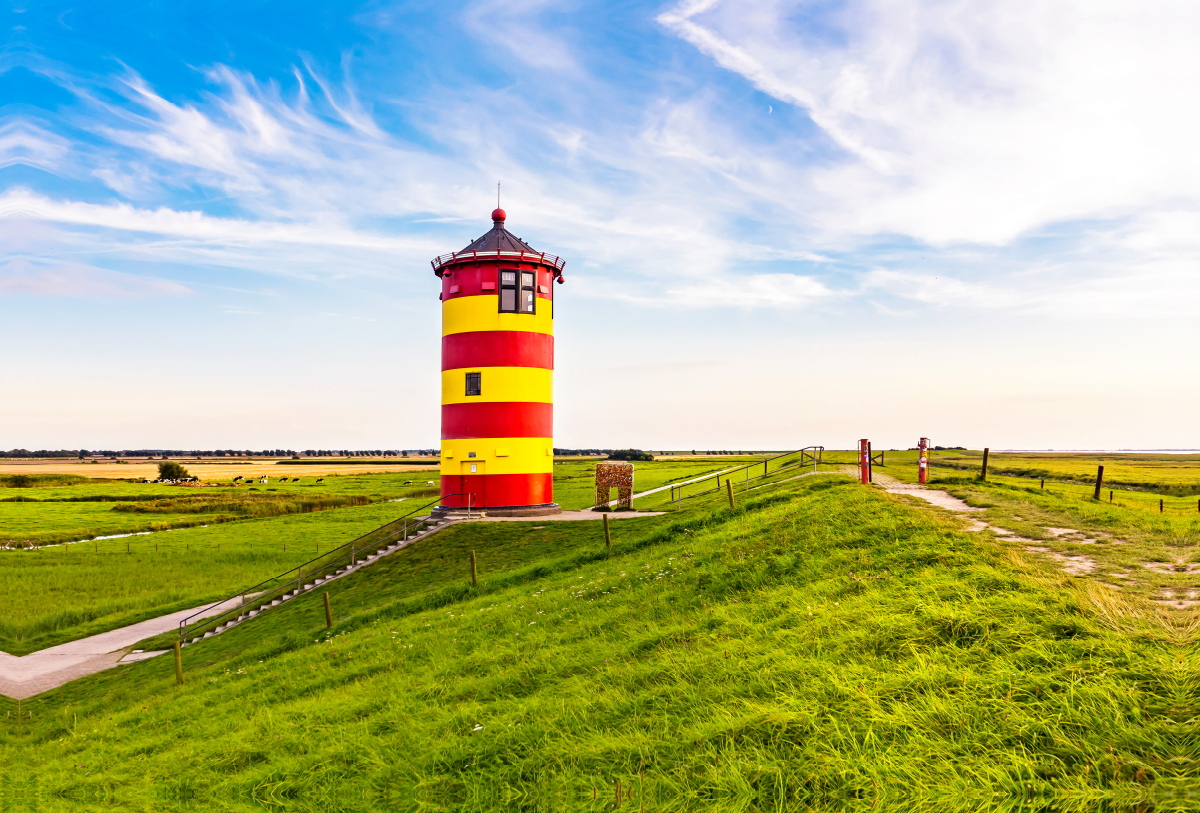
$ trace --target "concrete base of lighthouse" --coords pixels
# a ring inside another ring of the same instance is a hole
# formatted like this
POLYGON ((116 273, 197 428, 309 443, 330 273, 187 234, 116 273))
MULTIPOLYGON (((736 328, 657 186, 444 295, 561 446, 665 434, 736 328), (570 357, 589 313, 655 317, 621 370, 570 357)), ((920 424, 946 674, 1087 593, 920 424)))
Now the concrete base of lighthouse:
MULTIPOLYGON (((529 506, 483 507, 471 509, 470 514, 475 517, 483 514, 496 517, 540 517, 562 513, 562 507, 555 503, 549 504, 529 506)), ((467 508, 439 506, 430 513, 437 518, 466 518, 468 514, 467 508)))

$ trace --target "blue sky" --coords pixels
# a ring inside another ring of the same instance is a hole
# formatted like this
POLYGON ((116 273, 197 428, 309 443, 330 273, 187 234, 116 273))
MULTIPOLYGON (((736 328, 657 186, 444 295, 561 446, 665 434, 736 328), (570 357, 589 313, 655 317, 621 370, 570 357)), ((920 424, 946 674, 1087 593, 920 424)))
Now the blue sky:
POLYGON ((0 72, 0 309, 6 341, 0 360, 0 448, 434 446, 438 435, 439 303, 430 258, 463 246, 486 230, 498 180, 513 233, 567 260, 567 283, 557 291, 556 444, 658 448, 790 448, 815 443, 844 448, 867 436, 879 446, 909 446, 922 434, 941 444, 1023 448, 1194 447, 1200 235, 1200 121, 1194 95, 1200 79, 1200 12, 1193 3, 889 2, 477 3, 7 3, 0 72))

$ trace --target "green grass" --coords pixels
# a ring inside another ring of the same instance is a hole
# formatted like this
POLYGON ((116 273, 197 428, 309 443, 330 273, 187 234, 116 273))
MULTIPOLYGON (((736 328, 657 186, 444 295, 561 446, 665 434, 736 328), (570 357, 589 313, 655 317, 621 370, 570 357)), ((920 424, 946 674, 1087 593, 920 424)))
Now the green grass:
POLYGON ((216 600, 311 559, 322 551, 346 542, 405 513, 405 503, 381 503, 363 507, 240 522, 26 551, 7 551, 0 555, 0 582, 8 588, 0 592, 0 651, 19 655, 216 600))
POLYGON ((0 487, 7 488, 40 488, 76 485, 86 482, 87 478, 78 475, 60 474, 0 474, 0 487))
MULTIPOLYGON (((680 460, 669 460, 635 463, 635 494, 673 483, 744 465, 760 458, 731 456, 680 460)), ((577 510, 595 506, 595 475, 596 459, 556 463, 554 471, 555 501, 567 510, 577 510)), ((657 510, 669 505, 670 495, 669 491, 636 500, 633 506, 639 510, 657 510)), ((616 500, 617 494, 614 489, 610 497, 616 500)))
POLYGON ((990 537, 958 533, 959 522, 840 477, 809 477, 748 496, 733 513, 714 500, 662 518, 618 521, 612 554, 602 549, 594 523, 472 525, 429 538, 330 588, 338 627, 326 636, 320 597, 313 594, 184 651, 188 683, 175 687, 169 657, 87 677, 22 705, 5 704, 0 786, 30 809, 211 810, 610 810, 619 784, 629 810, 1052 810, 1059 811, 1195 809, 1195 751, 1188 727, 1197 710, 1197 673, 1191 651, 1171 646, 1170 631, 1121 597, 1085 581, 1050 576, 990 537), (467 586, 468 551, 479 555, 482 579, 477 590, 467 586))
POLYGON ((176 529, 247 517, 258 517, 321 510, 333 507, 404 498, 425 499, 437 496, 438 475, 389 474, 328 476, 319 484, 315 476, 285 483, 273 480, 266 484, 203 488, 123 481, 86 481, 71 485, 30 488, 0 488, 0 547, 31 547, 89 540, 96 536, 176 529))
MULTIPOLYGON (((118 481, 87 481, 71 486, 0 490, 0 500, 36 494, 36 501, 0 502, 0 527, 16 541, 47 545, 66 541, 89 540, 28 551, 0 551, 0 577, 13 588, 0 598, 0 650, 18 655, 218 599, 283 571, 436 498, 427 481, 438 476, 387 473, 302 479, 298 482, 223 488, 192 488, 118 481), (334 508, 305 518, 249 519, 301 511, 308 507, 334 508), (333 507, 363 500, 378 501, 368 510, 333 507), (96 540, 91 537, 132 533, 139 536, 96 540)), ((641 490, 720 468, 726 461, 639 463, 637 484, 641 490)), ((594 462, 556 466, 556 488, 567 495, 568 507, 586 507, 593 492, 594 462)))
MULTIPOLYGON (((1183 497, 1200 495, 1200 455, 1139 453, 989 453, 989 473, 993 475, 1008 475, 1021 478, 1076 483, 1095 483, 1098 466, 1104 465, 1104 482, 1118 489, 1147 491, 1157 495, 1183 497)), ((932 464, 938 468, 975 473, 981 471, 982 451, 935 452, 932 464)))

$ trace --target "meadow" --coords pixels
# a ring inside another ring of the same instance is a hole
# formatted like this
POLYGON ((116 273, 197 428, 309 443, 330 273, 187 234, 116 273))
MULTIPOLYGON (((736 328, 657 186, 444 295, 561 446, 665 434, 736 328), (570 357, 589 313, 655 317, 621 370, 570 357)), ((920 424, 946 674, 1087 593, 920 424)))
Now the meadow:
POLYGON ((0 807, 15 810, 610 810, 620 806, 643 810, 1184 810, 1196 807, 1193 723, 1199 700, 1194 650, 1174 645, 1179 631, 1131 597, 1065 574, 994 534, 964 533, 965 521, 836 475, 816 475, 745 493, 732 512, 719 494, 689 502, 676 514, 615 522, 613 549, 603 547, 597 523, 462 525, 426 539, 329 588, 337 624, 326 633, 320 595, 311 594, 184 652, 186 683, 176 687, 169 657, 87 677, 20 705, 6 703, 0 736, 0 807), (466 558, 473 549, 480 560, 480 584, 470 588, 466 558))
POLYGON ((385 474, 312 477, 235 485, 231 482, 202 487, 181 486, 138 481, 74 478, 70 485, 51 483, 34 487, 0 486, 0 547, 32 547, 86 541, 96 537, 184 528, 246 518, 310 512, 380 501, 437 496, 438 474, 402 472, 385 474))
POLYGON ((169 531, 154 534, 0 554, 0 580, 11 588, 0 592, 0 651, 19 655, 161 615, 215 601, 267 577, 289 569, 395 518, 404 504, 379 503, 368 506, 169 531))
MULTIPOLYGON (((1104 465, 1104 482, 1116 489, 1144 491, 1162 496, 1186 497, 1200 495, 1200 454, 1110 453, 1015 453, 1000 452, 989 454, 989 474, 1067 483, 1094 484, 1098 466, 1104 465)), ((940 451, 934 453, 932 464, 939 469, 979 472, 982 461, 982 451, 940 451)), ((1192 499, 1192 507, 1196 508, 1196 501, 1192 499)))
MULTIPOLYGON (((437 497, 427 480, 402 472, 383 474, 303 478, 297 482, 206 488, 77 478, 72 484, 0 489, 0 528, 23 540, 41 540, 43 547, 0 555, 0 579, 21 588, 0 594, 0 651, 19 655, 182 609, 201 606, 302 563, 335 546, 386 523, 437 497), (79 541, 75 544, 46 544, 62 540, 79 541), (96 539, 91 537, 120 534, 120 538, 96 539), (321 513, 300 512, 306 506, 321 513)), ((594 497, 594 461, 565 462, 555 468, 557 497, 569 509, 589 507, 594 497)), ((640 464, 637 485, 640 490, 729 467, 724 459, 640 464)))

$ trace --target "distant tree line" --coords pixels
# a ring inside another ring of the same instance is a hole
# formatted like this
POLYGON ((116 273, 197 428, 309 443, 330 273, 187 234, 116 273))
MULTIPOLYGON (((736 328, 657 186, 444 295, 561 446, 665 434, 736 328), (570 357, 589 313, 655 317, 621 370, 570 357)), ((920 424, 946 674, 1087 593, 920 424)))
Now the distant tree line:
POLYGON ((639 449, 575 449, 555 448, 553 451, 556 456, 604 456, 609 459, 618 460, 654 460, 653 454, 639 449))

